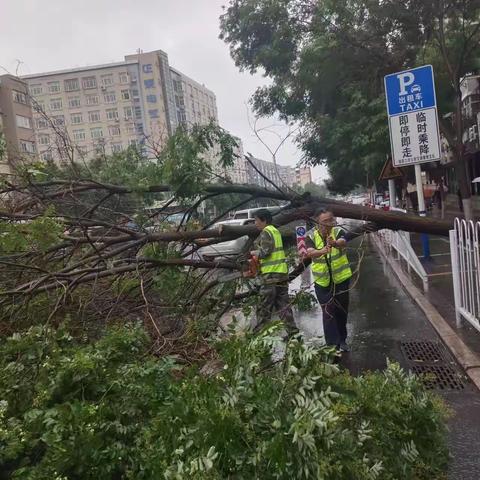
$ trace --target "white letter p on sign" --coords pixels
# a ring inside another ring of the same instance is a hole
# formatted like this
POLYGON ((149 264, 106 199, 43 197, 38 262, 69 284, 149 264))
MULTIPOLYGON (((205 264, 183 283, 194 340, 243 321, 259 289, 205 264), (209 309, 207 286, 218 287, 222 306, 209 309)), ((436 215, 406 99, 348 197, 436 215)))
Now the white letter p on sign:
POLYGON ((399 80, 400 86, 400 90, 399 95, 407 95, 408 93, 406 89, 408 86, 412 85, 415 79, 415 77, 413 73, 409 72, 398 74, 397 77, 399 80))

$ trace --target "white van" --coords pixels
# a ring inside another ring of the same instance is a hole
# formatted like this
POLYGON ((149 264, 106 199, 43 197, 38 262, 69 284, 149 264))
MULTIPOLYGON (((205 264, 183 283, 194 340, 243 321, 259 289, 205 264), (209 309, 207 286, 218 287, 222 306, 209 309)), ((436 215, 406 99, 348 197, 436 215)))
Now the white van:
POLYGON ((266 209, 267 210, 268 210, 274 215, 280 211, 282 207, 278 206, 266 206, 268 207, 250 208, 252 209, 239 210, 234 213, 233 219, 237 220, 238 219, 253 219, 254 217, 255 212, 266 209))

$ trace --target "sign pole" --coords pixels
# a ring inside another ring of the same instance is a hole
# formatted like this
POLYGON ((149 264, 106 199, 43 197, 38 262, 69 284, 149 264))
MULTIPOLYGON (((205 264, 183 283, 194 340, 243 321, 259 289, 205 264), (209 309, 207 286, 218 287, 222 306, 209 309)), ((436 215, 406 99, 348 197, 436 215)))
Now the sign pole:
POLYGON ((388 182, 389 192, 390 204, 390 208, 396 208, 397 206, 396 195, 395 182, 393 179, 389 179, 388 182))
MULTIPOLYGON (((416 185, 417 189, 418 209, 419 216, 426 217, 426 208, 424 196, 421 168, 419 164, 414 164, 415 171, 416 185)), ((425 260, 430 258, 430 251, 429 238, 427 234, 421 234, 422 245, 423 249, 424 256, 425 260)))

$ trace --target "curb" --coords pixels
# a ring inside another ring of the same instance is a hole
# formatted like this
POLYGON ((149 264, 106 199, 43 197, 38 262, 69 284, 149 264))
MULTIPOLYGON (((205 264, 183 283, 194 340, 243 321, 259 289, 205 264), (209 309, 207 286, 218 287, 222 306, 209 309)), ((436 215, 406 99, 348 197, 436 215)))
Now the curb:
POLYGON ((449 324, 438 311, 423 294, 413 283, 409 277, 399 268, 395 260, 389 257, 384 248, 374 236, 369 237, 373 239, 373 243, 384 258, 393 272, 413 301, 417 304, 442 340, 473 383, 480 391, 480 356, 473 352, 463 341, 449 324))

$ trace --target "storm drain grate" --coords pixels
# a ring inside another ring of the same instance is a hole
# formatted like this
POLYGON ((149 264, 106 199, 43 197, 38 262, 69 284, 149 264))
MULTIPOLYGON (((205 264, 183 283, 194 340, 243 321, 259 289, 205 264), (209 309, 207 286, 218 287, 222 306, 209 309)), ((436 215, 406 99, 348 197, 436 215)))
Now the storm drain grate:
POLYGON ((406 358, 416 364, 420 363, 425 364, 435 364, 446 361, 445 360, 442 347, 436 342, 420 341, 414 341, 410 342, 402 342, 401 345, 402 350, 406 358))
POLYGON ((465 386, 462 376, 456 369, 449 366, 439 365, 414 365, 412 368, 413 373, 422 377, 422 381, 427 389, 454 390, 463 390, 465 386))

